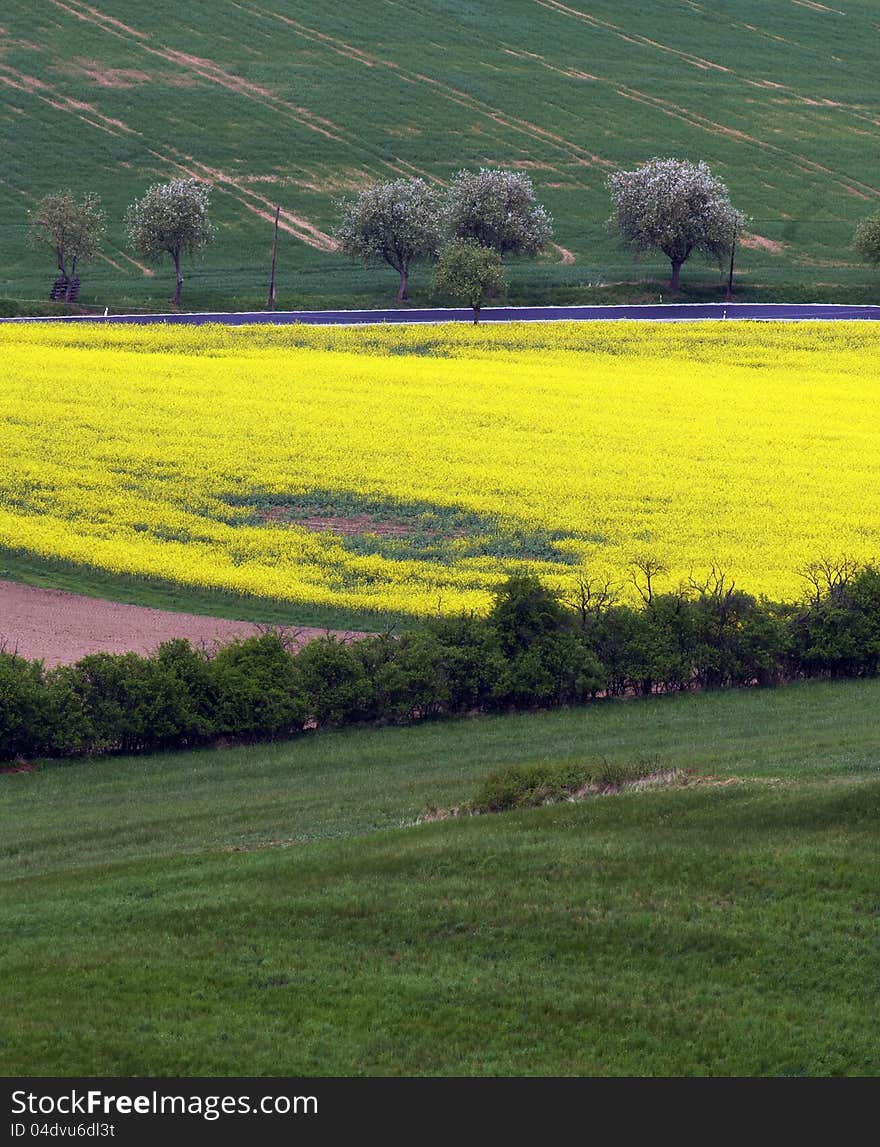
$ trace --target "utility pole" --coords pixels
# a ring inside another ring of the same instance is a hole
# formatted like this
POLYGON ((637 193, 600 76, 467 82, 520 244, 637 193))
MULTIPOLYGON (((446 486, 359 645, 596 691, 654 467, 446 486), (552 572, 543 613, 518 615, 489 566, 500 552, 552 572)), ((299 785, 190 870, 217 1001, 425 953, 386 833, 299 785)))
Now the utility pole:
POLYGON ((280 205, 277 205, 275 214, 270 283, 267 308, 274 311, 275 305, 275 278, 278 236, 280 209, 280 205))
POLYGON ((733 299, 733 287, 734 265, 738 226, 738 221, 735 220, 733 226, 728 278, 726 296, 726 301, 730 303, 733 299))

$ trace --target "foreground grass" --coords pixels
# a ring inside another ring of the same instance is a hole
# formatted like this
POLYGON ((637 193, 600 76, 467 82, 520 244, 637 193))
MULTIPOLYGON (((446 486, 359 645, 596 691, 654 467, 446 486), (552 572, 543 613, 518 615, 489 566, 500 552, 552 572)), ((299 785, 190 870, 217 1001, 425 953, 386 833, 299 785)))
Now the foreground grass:
POLYGON ((288 744, 82 764, 2 777, 2 866, 6 928, 0 994, 0 1035, 7 1074, 251 1074, 877 1074, 875 979, 880 791, 876 713, 880 682, 865 682, 610 704, 577 711, 317 736, 288 744), (411 827, 421 809, 472 795, 478 779, 499 764, 605 755, 612 760, 658 750, 670 764, 710 773, 723 783, 411 827))

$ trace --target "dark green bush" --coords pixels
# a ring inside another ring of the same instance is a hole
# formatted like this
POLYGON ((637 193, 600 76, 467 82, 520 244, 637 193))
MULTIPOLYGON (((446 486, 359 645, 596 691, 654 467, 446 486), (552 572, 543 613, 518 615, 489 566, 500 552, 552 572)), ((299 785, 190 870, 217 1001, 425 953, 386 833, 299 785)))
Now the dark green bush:
MULTIPOLYGON (((232 736, 272 736, 301 730, 310 713, 308 699, 304 694, 294 661, 277 631, 232 642, 220 648, 207 663, 208 677, 202 699, 204 717, 215 733, 232 736)), ((190 666, 186 672, 194 673, 195 667, 190 666)))
POLYGON ((218 687, 215 683, 210 656, 204 648, 194 648, 187 639, 172 639, 160 645, 156 653, 156 660, 162 669, 180 683, 183 688, 182 697, 185 697, 185 708, 181 715, 181 733, 189 744, 208 738, 217 732, 218 687))
POLYGON ((25 659, 10 653, 0 652, 0 759, 9 760, 18 757, 31 757, 46 751, 51 742, 51 724, 42 663, 25 659))
POLYGON ((471 615, 427 621, 423 631, 434 639, 434 664, 441 696, 447 712, 458 713, 488 708, 494 703, 498 683, 505 671, 506 661, 497 633, 485 620, 471 615))
POLYGON ((132 653, 119 654, 100 653, 88 656, 57 674, 59 686, 64 688, 69 701, 77 698, 83 719, 83 730, 92 751, 117 750, 131 752, 180 743, 187 728, 190 706, 185 684, 157 660, 132 653))
POLYGON ((600 663, 577 626, 575 614, 561 604, 557 597, 536 578, 528 575, 518 575, 509 579, 499 590, 487 621, 489 628, 494 631, 504 662, 493 683, 492 696, 496 706, 518 708, 578 703, 604 688, 605 676, 600 663))
POLYGON ((364 655, 356 653, 351 646, 331 635, 309 642, 293 660, 296 688, 303 701, 307 717, 319 726, 336 725, 368 719, 372 711, 373 690, 364 662, 364 655))

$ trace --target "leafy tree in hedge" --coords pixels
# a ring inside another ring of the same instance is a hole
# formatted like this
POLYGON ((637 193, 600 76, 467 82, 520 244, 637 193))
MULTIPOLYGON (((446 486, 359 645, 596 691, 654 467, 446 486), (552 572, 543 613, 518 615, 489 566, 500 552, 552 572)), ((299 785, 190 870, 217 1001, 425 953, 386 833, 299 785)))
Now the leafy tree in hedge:
POLYGON ((85 656, 73 666, 65 667, 67 683, 78 700, 95 749, 101 750, 133 752, 179 742, 181 730, 186 720, 188 699, 185 686, 157 660, 132 653, 114 654, 103 652, 85 656))
POLYGON ((495 686, 504 673, 506 662, 496 632, 484 619, 468 615, 459 615, 424 621, 424 627, 437 644, 438 654, 435 670, 440 681, 445 704, 452 712, 464 712, 489 706, 495 694, 495 686))
POLYGON ((473 309, 473 323, 479 324, 481 308, 485 302, 506 292, 506 281, 500 255, 495 251, 472 240, 459 240, 451 241, 443 250, 435 268, 433 287, 436 293, 462 299, 473 309))
POLYGON ((810 601, 791 618, 794 663, 805 675, 836 676, 875 675, 880 667, 880 571, 872 563, 862 567, 848 558, 838 563, 816 563, 812 568, 814 572, 821 568, 822 582, 818 576, 811 582, 813 590, 810 601))
POLYGON ((28 240, 31 247, 47 246, 53 251, 60 277, 67 285, 65 300, 70 301, 78 263, 84 263, 95 257, 105 230, 105 213, 97 196, 89 192, 78 203, 70 191, 46 195, 31 214, 31 227, 28 240))
POLYGON ((400 278, 396 301, 406 301, 410 269, 414 263, 434 258, 440 244, 440 224, 439 203, 435 192, 423 179, 413 178, 380 183, 361 192, 353 202, 339 204, 345 214, 335 233, 340 250, 349 255, 371 262, 384 262, 396 270, 400 278))
POLYGON ((578 631, 574 612, 565 608, 554 593, 531 575, 513 575, 499 589, 487 622, 497 635, 506 663, 493 691, 498 704, 522 707, 551 704, 565 704, 583 700, 602 687, 604 679, 601 665, 578 631))
POLYGON ((678 292, 680 268, 694 250, 719 260, 729 253, 737 233, 745 222, 745 217, 733 207, 725 184, 713 175, 705 162, 693 163, 672 158, 654 158, 637 169, 613 174, 607 181, 614 207, 608 224, 618 230, 623 239, 640 252, 662 251, 671 261, 671 289, 678 292))
POLYGON ((12 653, 0 651, 0 760, 5 760, 36 755, 45 748, 43 739, 47 726, 47 703, 42 662, 26 660, 12 653))
POLYGON ((275 631, 228 643, 221 647, 209 662, 210 680, 215 699, 213 720, 215 732, 236 735, 264 736, 300 731, 309 715, 308 707, 299 685, 293 659, 282 637, 275 631))
POLYGON ((152 185, 141 200, 136 200, 128 209, 125 222, 128 239, 135 251, 150 261, 159 262, 167 255, 172 259, 176 274, 176 287, 172 302, 176 307, 179 303, 183 281, 181 259, 184 254, 193 257, 202 253, 215 238, 215 230, 207 215, 210 191, 209 185, 192 178, 173 180, 167 183, 152 185))
POLYGON ((863 221, 856 229, 854 237, 854 246, 856 251, 867 261, 876 266, 880 266, 880 215, 876 215, 863 221))
POLYGON ((531 255, 540 253, 552 237, 552 220, 543 207, 536 203, 532 181, 524 173, 495 169, 482 168, 477 172, 459 171, 446 193, 444 204, 444 218, 448 232, 454 238, 474 241, 500 254, 531 255))
POLYGON ((307 715, 317 726, 340 725, 364 720, 370 715, 373 687, 363 663, 363 655, 359 655, 344 641, 330 635, 309 642, 293 659, 296 687, 303 699, 307 715))

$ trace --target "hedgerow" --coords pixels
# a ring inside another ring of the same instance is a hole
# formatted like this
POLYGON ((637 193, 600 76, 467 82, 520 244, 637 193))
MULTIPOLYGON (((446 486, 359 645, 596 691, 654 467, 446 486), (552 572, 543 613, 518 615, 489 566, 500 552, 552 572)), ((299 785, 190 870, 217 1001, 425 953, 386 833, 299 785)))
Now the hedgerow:
POLYGON ((880 668, 880 569, 844 562, 813 565, 811 594, 799 604, 781 604, 753 597, 716 577, 711 584, 681 586, 675 593, 648 593, 642 608, 616 604, 607 595, 573 609, 536 578, 517 574, 502 586, 487 617, 465 615, 429 620, 403 635, 382 634, 347 643, 329 634, 293 651, 280 630, 220 646, 212 655, 179 639, 160 645, 154 656, 99 653, 53 670, 9 652, 0 652, 0 761, 193 746, 224 738, 288 737, 313 729, 368 723, 393 723, 473 712, 509 711, 585 703, 591 699, 778 683, 808 677, 875 676, 880 668))

